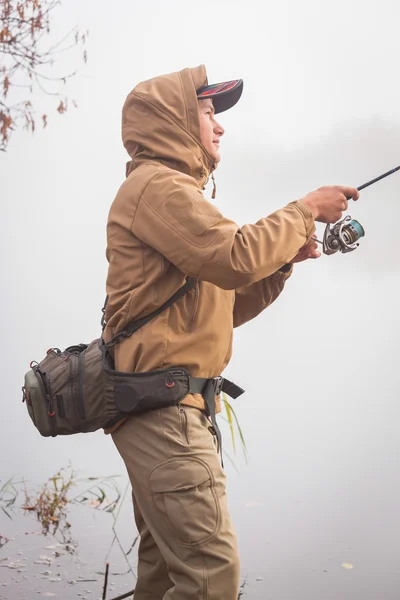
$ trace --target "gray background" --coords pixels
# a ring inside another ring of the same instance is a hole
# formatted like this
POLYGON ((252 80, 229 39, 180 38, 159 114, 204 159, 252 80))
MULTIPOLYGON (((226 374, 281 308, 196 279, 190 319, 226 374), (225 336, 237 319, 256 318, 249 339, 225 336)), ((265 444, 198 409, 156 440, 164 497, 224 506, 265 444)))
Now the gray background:
MULTIPOLYGON (((76 24, 90 31, 87 65, 68 86, 68 94, 79 104, 60 117, 53 100, 34 95, 40 112, 49 112, 48 129, 13 134, 7 154, 0 156, 2 291, 2 379, 0 432, 1 480, 14 474, 38 483, 69 462, 83 474, 102 475, 125 472, 111 439, 99 433, 66 438, 42 439, 33 427, 20 400, 23 376, 32 358, 40 360, 47 347, 90 341, 98 335, 106 272, 105 229, 108 209, 123 178, 127 156, 120 140, 120 111, 126 95, 139 80, 205 62, 211 83, 241 76, 245 82, 243 98, 235 108, 219 118, 227 132, 221 143, 222 161, 216 173, 218 209, 240 224, 252 222, 323 184, 359 185, 400 163, 400 111, 398 2, 295 0, 274 2, 223 0, 138 2, 123 0, 107 3, 71 0, 58 11, 52 34, 56 40, 76 24)), ((297 266, 280 299, 260 317, 235 332, 234 356, 225 374, 247 390, 235 406, 248 446, 248 466, 240 453, 235 459, 237 471, 228 463, 230 505, 239 535, 243 572, 250 580, 249 598, 394 600, 400 598, 399 511, 398 308, 399 288, 398 237, 400 174, 396 174, 364 191, 359 202, 350 206, 349 213, 363 224, 367 233, 356 253, 323 258, 297 266), (341 566, 344 561, 355 565, 350 571, 341 566)), ((78 55, 66 54, 55 71, 72 70, 79 61, 78 55)), ((230 435, 223 423, 228 453, 230 435)), ((126 526, 134 529, 127 510, 126 526)))

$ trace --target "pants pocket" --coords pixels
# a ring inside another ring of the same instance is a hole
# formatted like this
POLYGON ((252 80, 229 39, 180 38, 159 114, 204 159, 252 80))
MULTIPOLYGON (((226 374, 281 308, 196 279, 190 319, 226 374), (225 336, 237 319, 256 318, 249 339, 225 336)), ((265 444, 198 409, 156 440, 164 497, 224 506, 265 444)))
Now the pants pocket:
POLYGON ((218 529, 220 518, 220 513, 213 476, 207 464, 197 458, 183 458, 171 459, 157 466, 150 474, 150 487, 155 504, 166 520, 168 527, 178 540, 186 544, 200 544, 209 540, 218 529))
POLYGON ((180 431, 182 440, 185 444, 189 445, 190 443, 189 439, 188 420, 185 408, 182 404, 178 404, 177 407, 179 412, 180 426, 180 431))

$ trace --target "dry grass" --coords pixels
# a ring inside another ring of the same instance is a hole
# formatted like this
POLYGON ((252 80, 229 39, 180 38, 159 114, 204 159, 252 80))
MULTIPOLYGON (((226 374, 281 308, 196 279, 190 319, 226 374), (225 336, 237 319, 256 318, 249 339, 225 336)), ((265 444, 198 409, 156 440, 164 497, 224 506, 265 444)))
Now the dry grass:
POLYGON ((57 474, 52 477, 44 484, 35 497, 30 495, 25 486, 25 503, 22 507, 23 510, 28 511, 35 512, 38 519, 42 526, 42 531, 45 535, 50 532, 54 535, 62 525, 63 530, 67 529, 71 526, 66 519, 67 511, 67 507, 69 503, 68 493, 75 483, 75 474, 72 470, 68 473, 65 469, 61 469, 57 474))
POLYGON ((14 506, 18 496, 19 492, 18 487, 22 482, 18 481, 14 481, 12 477, 0 487, 0 507, 3 512, 11 519, 10 509, 14 506))

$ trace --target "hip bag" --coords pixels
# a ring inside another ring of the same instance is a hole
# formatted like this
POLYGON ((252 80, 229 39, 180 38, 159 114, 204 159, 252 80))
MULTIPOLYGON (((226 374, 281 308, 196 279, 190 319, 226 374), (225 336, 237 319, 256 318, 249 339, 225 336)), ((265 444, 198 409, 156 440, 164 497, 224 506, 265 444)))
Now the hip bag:
MULTIPOLYGON (((88 344, 71 345, 63 351, 57 348, 50 348, 41 362, 32 361, 24 379, 23 398, 33 423, 41 435, 45 437, 90 432, 109 427, 128 415, 176 405, 190 393, 198 393, 203 396, 220 446, 221 438, 215 415, 215 396, 223 391, 235 399, 245 391, 241 388, 223 377, 205 378, 192 377, 184 367, 176 366, 167 369, 138 373, 116 372, 113 358, 109 350, 116 344, 128 337, 187 293, 196 284, 196 279, 189 277, 184 285, 175 294, 153 313, 130 323, 106 344, 102 336, 88 344)), ((105 327, 104 316, 107 299, 105 299, 102 322, 103 332, 105 327)))

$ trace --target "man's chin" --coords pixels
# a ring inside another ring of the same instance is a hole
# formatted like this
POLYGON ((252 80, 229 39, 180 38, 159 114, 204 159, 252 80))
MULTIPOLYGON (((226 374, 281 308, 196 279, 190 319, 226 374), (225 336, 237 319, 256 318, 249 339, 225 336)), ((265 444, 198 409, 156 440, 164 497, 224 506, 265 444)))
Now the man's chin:
POLYGON ((212 156, 216 164, 218 164, 219 163, 221 159, 220 154, 219 152, 214 152, 212 156))

